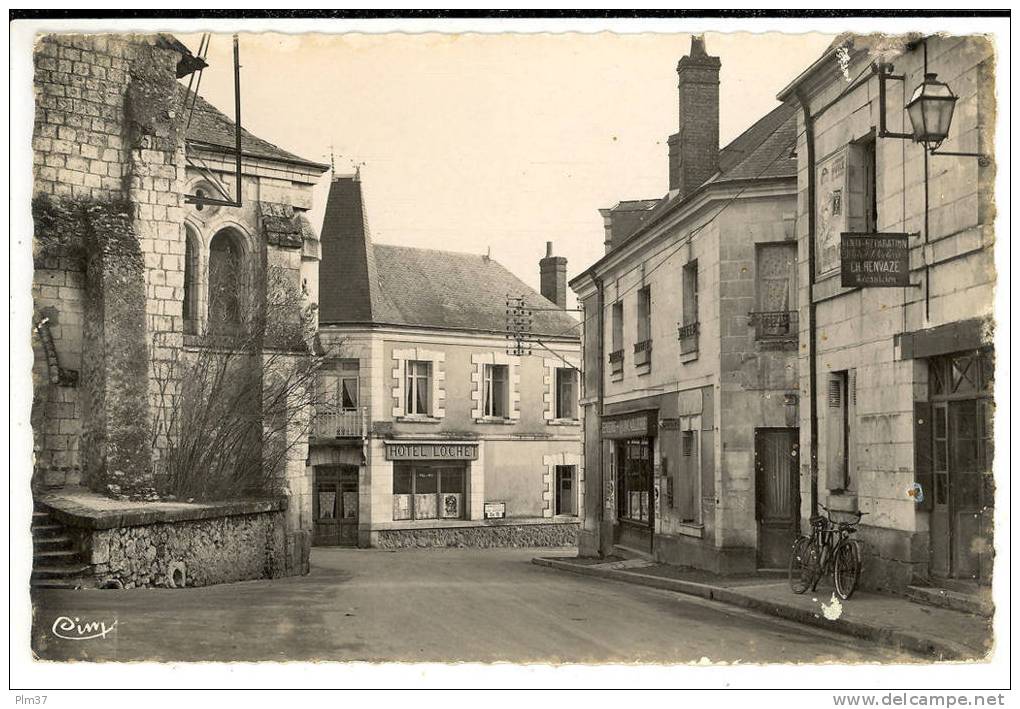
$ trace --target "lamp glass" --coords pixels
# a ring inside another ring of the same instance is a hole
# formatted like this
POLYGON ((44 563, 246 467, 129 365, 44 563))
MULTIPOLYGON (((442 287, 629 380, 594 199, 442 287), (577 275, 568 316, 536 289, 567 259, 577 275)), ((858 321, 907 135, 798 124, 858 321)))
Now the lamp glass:
POLYGON ((915 90, 906 108, 912 125, 913 141, 922 143, 933 150, 939 146, 948 135, 954 112, 957 99, 946 83, 938 81, 934 73, 925 74, 925 79, 915 90))

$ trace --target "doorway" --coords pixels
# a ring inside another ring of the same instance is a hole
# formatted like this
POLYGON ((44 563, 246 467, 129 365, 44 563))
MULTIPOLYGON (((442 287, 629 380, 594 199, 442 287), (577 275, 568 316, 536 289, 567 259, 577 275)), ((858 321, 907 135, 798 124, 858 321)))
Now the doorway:
POLYGON ((631 548, 650 553, 652 549, 654 524, 653 473, 654 438, 635 438, 616 441, 617 487, 617 513, 618 521, 616 543, 631 548))
POLYGON ((785 568, 788 563, 791 545, 798 532, 798 525, 800 501, 798 472, 799 464, 799 430, 795 428, 757 428, 755 432, 755 462, 756 518, 758 530, 757 563, 759 568, 785 568))
POLYGON ((313 506, 314 515, 313 546, 357 546, 359 513, 358 494, 358 483, 359 467, 350 465, 315 466, 315 482, 313 506))
POLYGON ((929 388, 932 402, 933 494, 930 530, 931 538, 931 572, 935 577, 973 580, 990 583, 993 551, 994 484, 992 471, 993 445, 992 357, 990 349, 932 358, 929 363, 929 388))

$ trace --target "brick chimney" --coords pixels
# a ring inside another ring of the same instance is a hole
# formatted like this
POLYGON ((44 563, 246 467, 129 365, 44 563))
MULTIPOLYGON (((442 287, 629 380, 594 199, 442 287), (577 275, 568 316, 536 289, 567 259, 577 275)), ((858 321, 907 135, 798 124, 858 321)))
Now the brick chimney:
POLYGON ((554 303, 560 308, 566 309, 566 275, 567 259, 563 257, 553 256, 553 245, 551 241, 546 243, 547 249, 546 256, 539 261, 540 271, 540 289, 542 296, 554 303))
POLYGON ((669 187, 671 193, 689 194, 711 177, 718 171, 719 133, 719 75, 721 63, 719 58, 707 54, 703 35, 694 35, 689 54, 681 58, 677 66, 679 94, 679 132, 668 138, 669 158, 669 187))

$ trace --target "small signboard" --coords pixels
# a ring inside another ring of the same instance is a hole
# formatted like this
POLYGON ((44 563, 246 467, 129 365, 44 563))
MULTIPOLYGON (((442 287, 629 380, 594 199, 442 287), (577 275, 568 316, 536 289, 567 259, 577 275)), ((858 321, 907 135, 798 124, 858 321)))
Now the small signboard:
POLYGON ((843 232, 841 236, 841 286, 846 287, 903 287, 911 285, 909 263, 909 235, 905 233, 861 233, 843 232))
POLYGON ((602 436, 606 439, 622 439, 655 436, 658 424, 656 412, 644 412, 613 417, 606 417, 602 423, 602 436))
POLYGON ((483 512, 484 519, 503 519, 506 515, 506 503, 502 501, 497 502, 484 502, 483 512))

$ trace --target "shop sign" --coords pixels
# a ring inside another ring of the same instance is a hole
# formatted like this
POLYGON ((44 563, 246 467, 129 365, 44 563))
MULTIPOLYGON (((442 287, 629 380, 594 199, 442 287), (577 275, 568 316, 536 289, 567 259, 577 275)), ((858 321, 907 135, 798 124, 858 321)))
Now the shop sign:
POLYGON ((841 286, 846 287, 902 287, 910 285, 909 253, 909 235, 904 233, 865 234, 846 232, 841 234, 841 286))
POLYGON ((386 443, 386 459, 391 460, 478 460, 478 445, 471 443, 422 443, 386 443))
POLYGON ((484 519, 502 519, 506 517, 506 504, 503 500, 498 502, 484 502, 483 513, 484 519))
POLYGON ((655 412, 643 412, 641 413, 604 419, 602 423, 602 437, 610 439, 621 439, 654 436, 656 431, 657 421, 657 416, 655 412))

